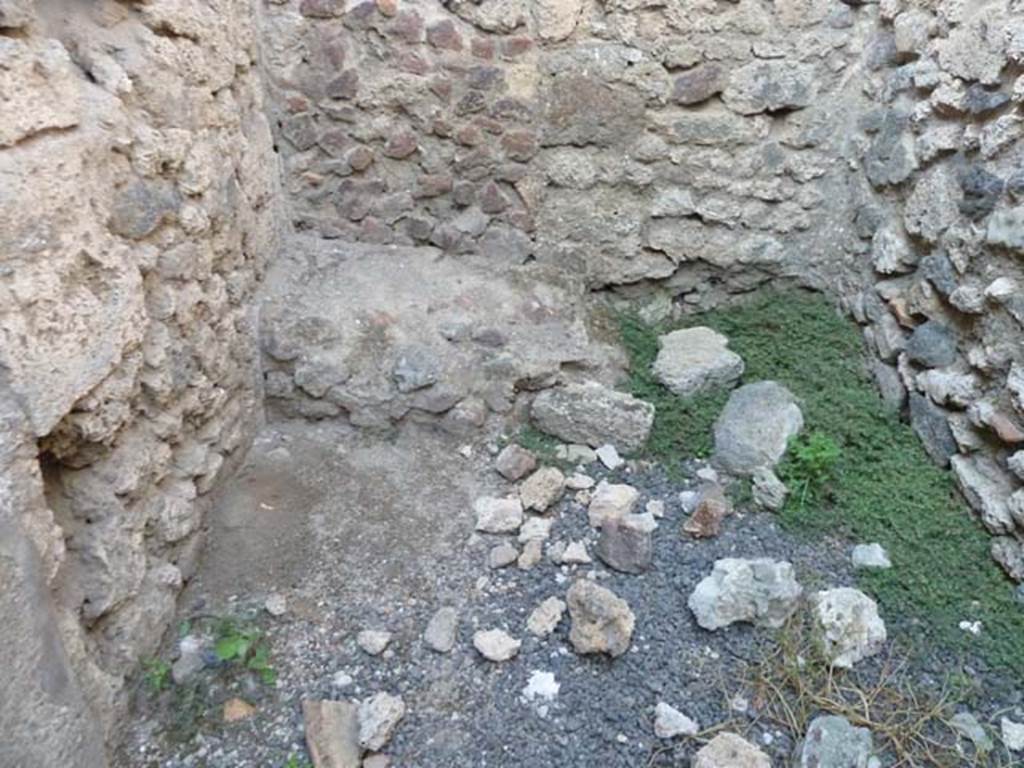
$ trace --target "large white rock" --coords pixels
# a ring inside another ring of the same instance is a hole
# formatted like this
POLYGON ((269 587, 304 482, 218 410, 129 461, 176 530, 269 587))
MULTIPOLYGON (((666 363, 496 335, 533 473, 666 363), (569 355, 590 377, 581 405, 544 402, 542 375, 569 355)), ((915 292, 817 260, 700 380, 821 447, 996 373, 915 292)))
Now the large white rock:
POLYGON ((797 435, 803 427, 802 413, 792 393, 777 382, 765 381, 746 385, 736 390, 731 396, 714 429, 715 444, 714 463, 726 471, 736 476, 750 476, 757 470, 774 467, 785 454, 790 439, 797 435))
POLYGON ((579 443, 595 448, 608 444, 614 445, 625 451, 637 451, 644 445, 653 425, 655 410, 653 405, 591 381, 585 384, 572 384, 561 388, 544 391, 536 397, 531 407, 531 418, 540 430, 569 443, 579 443))
POLYGON ((747 559, 727 558, 717 561, 711 574, 699 583, 689 598, 688 605, 700 626, 709 630, 715 630, 737 622, 747 622, 774 628, 781 627, 796 609, 803 590, 795 579, 792 565, 787 562, 768 559, 747 559))
POLYGON ((813 599, 815 616, 827 658, 837 667, 849 668, 859 661, 880 652, 887 638, 886 627, 879 615, 875 601, 857 589, 844 587, 818 592, 813 599))
POLYGON ((674 393, 682 397, 691 397, 711 389, 730 388, 738 381, 744 370, 743 358, 728 349, 728 338, 704 326, 674 331, 658 339, 660 350, 652 369, 657 379, 674 393))

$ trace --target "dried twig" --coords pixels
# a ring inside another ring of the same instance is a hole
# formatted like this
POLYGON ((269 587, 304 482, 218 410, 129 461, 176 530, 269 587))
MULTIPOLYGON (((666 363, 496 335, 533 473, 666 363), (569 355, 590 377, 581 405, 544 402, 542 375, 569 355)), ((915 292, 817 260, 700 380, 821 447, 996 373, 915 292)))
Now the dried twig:
POLYGON ((937 694, 927 693, 914 686, 905 660, 892 653, 873 673, 865 675, 836 669, 829 664, 805 619, 795 619, 779 633, 775 646, 765 652, 760 660, 745 667, 744 685, 752 692, 759 706, 758 718, 773 723, 786 730, 797 740, 803 738, 812 719, 823 713, 841 715, 856 726, 871 729, 878 747, 893 759, 893 766, 950 768, 973 765, 999 766, 1008 765, 1000 755, 981 754, 962 747, 960 738, 950 723, 956 701, 948 684, 937 694))

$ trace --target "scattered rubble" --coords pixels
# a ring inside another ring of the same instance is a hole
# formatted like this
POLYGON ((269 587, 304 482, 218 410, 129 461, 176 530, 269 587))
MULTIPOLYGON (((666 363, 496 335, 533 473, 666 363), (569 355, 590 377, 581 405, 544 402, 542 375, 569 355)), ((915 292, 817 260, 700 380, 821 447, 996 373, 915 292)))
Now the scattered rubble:
POLYGON ((391 642, 392 636, 390 632, 375 630, 364 630, 359 633, 357 637, 357 643, 364 652, 372 656, 377 656, 383 653, 391 642))
POLYGON ((696 498, 687 500, 693 504, 690 516, 683 526, 683 531, 697 539, 716 537, 720 533, 722 521, 734 511, 732 505, 723 488, 715 483, 706 483, 698 489, 696 498))
POLYGON ((565 478, 562 472, 552 467, 545 467, 538 470, 521 483, 519 490, 520 499, 524 509, 544 513, 561 498, 565 489, 565 478))
POLYGON ((524 522, 523 506, 518 498, 498 498, 484 497, 476 500, 473 507, 477 517, 476 530, 485 533, 499 534, 516 532, 524 522))
POLYGON ((623 484, 610 484, 605 481, 601 481, 593 493, 588 508, 588 516, 591 527, 600 528, 607 519, 620 518, 631 513, 639 500, 639 493, 634 487, 623 484))
POLYGON ((693 737, 701 730, 698 724, 678 710, 664 702, 659 702, 655 709, 655 735, 661 739, 672 739, 682 736, 693 737))
POLYGON ((387 745, 399 723, 405 715, 406 707, 402 698, 382 692, 360 702, 358 710, 359 734, 359 744, 362 749, 370 751, 378 751, 387 745))
POLYGON ((854 727, 846 718, 833 715, 823 715, 815 718, 810 724, 806 735, 800 747, 798 768, 824 768, 829 765, 835 768, 870 768, 873 764, 874 752, 872 735, 870 729, 854 727))
POLYGON ((650 568, 652 557, 652 533, 651 528, 645 517, 640 515, 624 515, 622 516, 605 518, 595 551, 597 557, 611 568, 624 573, 641 574, 650 568))
POLYGON ((734 733, 724 732, 716 736, 706 745, 699 750, 693 759, 692 768, 771 768, 771 762, 767 755, 744 739, 734 733))
POLYGON ((304 700, 302 704, 303 720, 306 743, 314 768, 358 768, 362 763, 362 748, 359 742, 359 706, 348 701, 304 700))
POLYGON ((576 581, 567 593, 567 604, 571 619, 570 640, 576 652, 581 654, 602 653, 615 657, 620 656, 629 649, 635 624, 635 618, 627 603, 609 590, 599 586, 588 580, 582 579, 576 581))
POLYGON ((855 546, 852 551, 851 559, 855 568, 868 570, 877 569, 890 569, 892 565, 888 554, 881 544, 875 543, 869 544, 860 544, 855 546))
POLYGON ((423 638, 426 645, 433 650, 439 653, 449 653, 454 648, 456 640, 458 627, 458 613, 453 607, 444 607, 439 609, 431 618, 425 630, 423 638))
POLYGON ((688 606, 703 629, 716 630, 737 622, 749 622, 762 626, 780 628, 797 608, 803 590, 796 581, 791 563, 764 559, 745 560, 733 557, 716 561, 712 574, 699 583, 689 598, 688 606))
POLYGON ((514 658, 518 653, 521 646, 521 641, 515 639, 503 630, 497 629, 477 631, 473 637, 473 645, 483 657, 493 662, 503 662, 514 658))
POLYGON ((517 444, 511 443, 500 452, 495 461, 495 469, 502 477, 511 482, 517 481, 534 471, 537 465, 537 460, 533 453, 521 447, 517 444))
POLYGON ((527 629, 536 637, 543 638, 550 635, 561 621, 567 608, 566 602, 556 597, 550 597, 545 600, 532 611, 527 621, 527 629))
POLYGON ((887 639, 886 626, 879 616, 876 602, 855 588, 838 588, 818 592, 812 599, 817 623, 820 630, 825 653, 835 667, 849 668, 861 660, 879 652, 887 639))

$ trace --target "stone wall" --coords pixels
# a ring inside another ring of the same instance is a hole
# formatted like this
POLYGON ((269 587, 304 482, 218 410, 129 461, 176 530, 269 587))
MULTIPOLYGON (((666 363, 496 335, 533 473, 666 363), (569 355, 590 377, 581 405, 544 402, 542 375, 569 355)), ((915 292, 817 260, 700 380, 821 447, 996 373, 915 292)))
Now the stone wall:
POLYGON ((153 653, 174 611, 176 595, 196 561, 204 500, 224 467, 240 456, 259 417, 260 385, 254 343, 253 292, 276 233, 277 169, 256 70, 252 12, 246 0, 54 3, 0 0, 0 403, 5 429, 0 437, 0 519, 5 609, 0 648, 9 681, 0 700, 0 765, 101 765, 97 750, 123 703, 122 686, 140 658, 153 653))
POLYGON ((861 200, 852 210, 871 270, 868 289, 848 303, 879 360, 874 371, 884 394, 893 405, 907 408, 912 423, 936 462, 952 467, 965 494, 993 535, 993 554, 1013 579, 1024 580, 1024 408, 1024 4, 1018 0, 983 2, 904 2, 885 0, 869 13, 880 18, 868 41, 863 88, 874 106, 860 116, 863 180, 861 200))
POLYGON ((277 203, 283 201, 294 227, 327 237, 373 243, 422 244, 507 265, 538 261, 537 276, 559 267, 594 290, 647 301, 653 315, 708 307, 773 280, 786 280, 830 291, 863 326, 882 394, 909 417, 937 462, 949 465, 994 536, 993 553, 1014 579, 1024 579, 1024 5, 1015 0, 272 0, 251 7, 246 0, 105 0, 67 9, 39 0, 0 0, 0 455, 0 564, 5 614, 31 617, 0 629, 0 656, 10 680, 0 705, 0 763, 94 765, 123 701, 123 682, 139 658, 153 651, 198 553, 204 506, 218 477, 243 453, 261 411, 253 295, 278 228, 277 203), (284 159, 284 190, 277 190, 275 144, 284 159))
POLYGON ((854 75, 871 17, 835 0, 665 2, 661 0, 375 0, 286 0, 267 5, 263 34, 275 132, 286 164, 286 182, 293 222, 325 236, 382 243, 429 243, 452 253, 477 252, 505 261, 536 259, 585 275, 592 288, 666 281, 693 304, 706 304, 722 282, 734 290, 754 286, 772 276, 788 275, 823 285, 843 257, 830 228, 849 208, 847 144, 864 99, 854 75))

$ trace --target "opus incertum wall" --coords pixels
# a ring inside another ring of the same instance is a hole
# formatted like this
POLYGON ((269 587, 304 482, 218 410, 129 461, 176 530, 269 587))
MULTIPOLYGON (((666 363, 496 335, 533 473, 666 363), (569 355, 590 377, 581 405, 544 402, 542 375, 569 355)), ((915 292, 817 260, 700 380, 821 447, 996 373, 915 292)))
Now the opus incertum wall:
POLYGON ((251 299, 275 234, 276 164, 256 70, 253 10, 242 0, 67 3, 0 0, 0 531, 0 578, 4 620, 0 629, 0 661, 6 673, 0 705, 0 764, 7 766, 98 766, 124 700, 123 685, 140 657, 153 653, 174 611, 175 600, 196 559, 203 501, 224 467, 244 452, 260 399, 251 299))
POLYGON ((241 453, 261 410, 253 295, 281 224, 328 238, 437 247, 513 263, 537 260, 583 276, 591 289, 649 298, 664 310, 708 307, 775 279, 828 290, 863 326, 881 392, 905 411, 937 462, 949 464, 993 537, 993 553, 1013 579, 1024 577, 1024 267, 1024 4, 1016 0, 369 0, 95 2, 87 17, 68 19, 44 1, 0 0, 0 517, 5 616, 0 655, 11 681, 0 704, 0 764, 33 764, 57 754, 62 765, 95 765, 123 702, 124 677, 156 646, 196 558, 204 501, 241 453))

